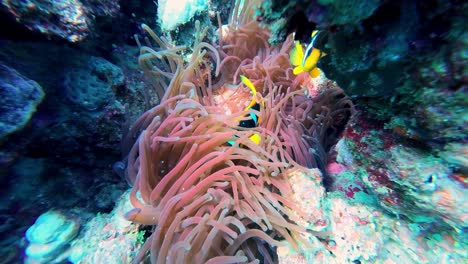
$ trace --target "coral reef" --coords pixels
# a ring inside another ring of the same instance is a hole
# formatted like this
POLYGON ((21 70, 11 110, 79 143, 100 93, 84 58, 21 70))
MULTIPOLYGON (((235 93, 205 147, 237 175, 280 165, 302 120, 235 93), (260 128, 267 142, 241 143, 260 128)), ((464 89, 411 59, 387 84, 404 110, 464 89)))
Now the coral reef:
POLYGON ((41 262, 104 263, 246 262, 255 263, 463 263, 467 255, 466 189, 468 185, 467 114, 467 44, 466 19, 468 4, 454 0, 442 1, 244 0, 185 1, 192 9, 164 15, 170 1, 59 0, 8 1, 0 3, 0 97, 0 247, 1 263, 41 262), (290 52, 295 40, 328 54, 315 64, 321 69, 318 78, 294 74, 290 52), (70 219, 84 224, 72 243, 51 240, 59 237, 70 219), (38 216, 50 236, 37 235, 38 216), (64 224, 52 226, 52 217, 64 224), (179 21, 168 26, 172 19, 179 21))
POLYGON ((121 68, 101 57, 91 56, 81 51, 79 52, 69 47, 48 44, 41 42, 27 42, 19 43, 4 41, 0 54, 0 58, 15 67, 21 68, 21 73, 33 79, 40 84, 46 95, 43 102, 31 118, 30 125, 10 136, 4 145, 3 151, 14 157, 17 152, 38 153, 42 155, 51 155, 62 162, 83 164, 96 162, 92 159, 73 158, 78 151, 86 153, 91 157, 102 151, 117 157, 114 161, 120 157, 120 147, 121 131, 125 118, 125 112, 129 110, 123 105, 128 87, 133 85, 135 81, 127 83, 121 68), (43 49, 50 57, 36 56, 36 49, 43 49), (49 148, 52 143, 57 149, 49 148))
MULTIPOLYGON (((348 191, 336 190, 324 192, 321 174, 317 169, 310 170, 295 171, 287 176, 289 182, 293 188, 294 196, 291 200, 309 216, 309 222, 299 222, 299 225, 306 227, 315 222, 313 230, 326 230, 326 236, 317 237, 311 234, 305 236, 309 244, 300 244, 300 250, 294 250, 290 247, 284 245, 277 247, 278 263, 361 263, 365 262, 380 263, 393 263, 399 261, 405 263, 435 263, 431 260, 462 262, 466 254, 464 248, 467 244, 464 233, 444 228, 434 232, 435 225, 424 223, 415 223, 388 215, 384 209, 376 205, 378 201, 362 186, 365 191, 357 191, 351 198, 348 191)), ((349 181, 359 182, 359 174, 353 174, 353 165, 349 161, 344 165, 337 163, 332 167, 341 167, 328 173, 338 173, 337 180, 347 177, 349 181)), ((340 153, 337 158, 341 160, 347 153, 342 149, 346 146, 336 146, 340 153)), ((345 183, 334 183, 339 186, 345 183)))
POLYGON ((8 135, 23 128, 30 120, 37 107, 43 99, 44 95, 42 88, 38 83, 23 76, 15 70, 5 65, 0 63, 0 142, 8 135))
POLYGON ((72 102, 87 110, 93 111, 104 106, 114 100, 114 91, 118 90, 125 85, 125 81, 122 69, 102 58, 94 57, 90 57, 85 66, 81 65, 77 65, 76 68, 69 69, 65 74, 64 88, 67 98, 72 102))
POLYGON ((358 24, 363 20, 371 16, 379 6, 381 1, 379 0, 367 0, 363 1, 357 0, 317 0, 315 5, 309 5, 305 12, 308 14, 308 19, 318 24, 338 25, 349 24, 358 24), (321 10, 322 13, 317 14, 317 10, 321 10))
POLYGON ((157 12, 160 25, 162 31, 170 31, 174 30, 178 26, 184 24, 190 20, 197 13, 199 13, 208 9, 209 0, 183 0, 176 2, 164 0, 158 2, 158 12, 157 12))
POLYGON ((65 39, 71 42, 79 42, 86 38, 90 33, 95 17, 106 16, 115 16, 118 12, 120 8, 116 1, 74 0, 46 1, 20 1, 14 0, 12 1, 2 1, 1 9, 4 9, 19 22, 28 28, 46 35, 65 39))
POLYGON ((70 242, 74 239, 78 232, 79 228, 79 224, 74 220, 67 218, 59 212, 49 211, 38 217, 34 224, 27 230, 25 236, 29 243, 29 244, 25 251, 26 255, 25 263, 60 263, 67 255, 66 250, 70 242))
POLYGON ((277 0, 271 0, 267 1, 261 1, 256 8, 255 16, 258 20, 272 28, 272 34, 270 42, 277 43, 283 40, 288 33, 295 32, 299 39, 308 39, 314 27, 325 28, 345 26, 357 26, 363 21, 372 16, 376 10, 382 3, 378 0, 351 0, 316 0, 312 1, 300 0, 285 1, 277 0))
POLYGON ((361 121, 349 127, 345 134, 345 142, 346 148, 340 150, 340 155, 353 155, 353 161, 348 163, 353 165, 352 171, 359 175, 361 185, 370 193, 376 195, 379 202, 384 208, 397 215, 406 217, 416 223, 430 223, 449 226, 456 230, 461 231, 467 226, 466 209, 462 206, 466 201, 466 197, 463 192, 453 170, 441 159, 428 152, 415 147, 398 145, 398 138, 387 131, 373 127, 361 121), (342 154, 350 151, 351 154, 342 154))
POLYGON ((446 144, 466 141, 466 96, 466 58, 467 42, 466 31, 463 26, 466 22, 465 16, 468 5, 457 1, 440 2, 436 1, 426 3, 414 1, 315 1, 296 1, 303 8, 299 10, 283 5, 282 1, 266 1, 258 11, 261 20, 268 23, 281 15, 285 21, 283 26, 276 29, 282 33, 273 39, 282 40, 287 30, 296 32, 296 39, 302 40, 310 38, 310 33, 314 28, 326 31, 328 35, 324 41, 324 51, 332 55, 322 58, 318 65, 324 72, 327 78, 334 80, 352 97, 360 102, 360 110, 365 112, 368 119, 386 123, 385 127, 408 139, 417 141, 426 147, 432 148, 434 153, 442 152, 446 144), (336 12, 346 12, 346 16, 340 16, 335 20, 336 12), (391 13, 396 16, 387 16, 391 13))
POLYGON ((99 214, 91 219, 83 226, 79 236, 72 241, 68 261, 72 263, 103 263, 107 262, 114 263, 129 263, 135 256, 140 247, 143 242, 145 230, 138 230, 138 226, 124 219, 124 215, 126 211, 130 210, 131 206, 128 198, 129 190, 118 199, 113 210, 108 214, 99 214))
MULTIPOLYGON (((24 233, 40 214, 52 209, 78 216, 84 222, 94 214, 110 212, 116 200, 128 187, 124 179, 111 170, 112 164, 121 158, 120 144, 123 130, 133 121, 135 116, 151 106, 145 103, 149 88, 141 84, 142 76, 135 59, 137 53, 135 41, 131 39, 136 29, 131 26, 135 18, 112 8, 117 1, 90 1, 85 3, 96 7, 100 6, 103 10, 98 12, 87 10, 87 15, 93 16, 92 26, 85 40, 71 44, 59 37, 33 32, 27 28, 27 20, 13 20, 7 13, 4 5, 0 5, 2 11, 0 33, 0 58, 2 64, 16 70, 27 82, 40 84, 42 101, 34 111, 24 104, 21 109, 25 112, 31 110, 29 120, 24 126, 21 118, 15 119, 13 124, 17 129, 0 141, 0 177, 1 181, 0 226, 0 244, 3 263, 22 263, 25 255, 24 233), (65 81, 72 71, 80 72, 81 82, 73 85, 83 101, 69 101, 65 81), (97 90, 81 86, 85 83, 95 83, 105 89, 97 90), (95 102, 99 98, 98 108, 86 108, 84 100, 95 102), (85 93, 82 88, 93 90, 92 97, 84 98, 85 93)), ((29 93, 31 106, 36 94, 25 91, 14 96, 17 101, 29 93)), ((8 1, 24 5, 29 1, 8 1)), ((2 95, 5 100, 14 94, 2 95)), ((2 110, 1 117, 9 112, 2 110)), ((134 12, 142 18, 143 13, 134 12)), ((23 86, 17 84, 16 91, 23 86)), ((44 22, 41 26, 51 25, 44 22)), ((34 1, 44 3, 48 1, 34 1)))
POLYGON ((17 263, 22 261, 26 244, 23 238, 27 230, 41 214, 51 209, 80 222, 84 223, 98 212, 111 212, 115 202, 128 187, 123 178, 119 178, 109 169, 112 162, 103 158, 101 162, 108 163, 109 167, 101 168, 84 167, 80 169, 72 165, 68 166, 45 157, 37 158, 27 158, 23 157, 18 159, 6 170, 2 169, 2 182, 1 189, 2 197, 0 205, 0 234, 2 238, 0 242, 1 248, 0 253, 4 258, 6 263, 17 263), (14 215, 20 216, 14 219, 14 215))
POLYGON ((57 36, 66 39, 71 42, 74 42, 83 40, 89 32, 89 27, 90 21, 86 14, 82 4, 79 0, 65 0, 61 1, 34 1, 30 2, 18 1, 2 1, 4 7, 6 7, 9 13, 31 30, 35 30, 48 35, 57 36), (49 18, 54 16, 55 20, 49 18))
POLYGON ((390 1, 360 1, 369 7, 358 12, 351 6, 336 10, 345 1, 323 1, 301 2, 302 10, 287 8, 279 1, 265 2, 258 11, 262 21, 268 22, 281 13, 286 26, 275 29, 273 39, 280 39, 280 32, 296 31, 296 38, 303 39, 315 28, 325 31, 329 34, 323 48, 331 55, 321 59, 319 66, 327 77, 336 81, 357 103, 360 114, 345 134, 346 140, 339 142, 337 149, 341 151, 335 161, 332 157, 328 162, 329 189, 342 193, 351 199, 369 194, 372 199, 393 214, 410 222, 419 224, 425 232, 437 233, 447 229, 457 233, 466 229, 466 210, 461 206, 466 200, 466 123, 466 55, 467 45, 466 31, 462 25, 466 22, 467 4, 456 1, 440 2, 390 1), (345 11, 351 20, 341 17, 341 21, 333 19, 335 13, 345 11))

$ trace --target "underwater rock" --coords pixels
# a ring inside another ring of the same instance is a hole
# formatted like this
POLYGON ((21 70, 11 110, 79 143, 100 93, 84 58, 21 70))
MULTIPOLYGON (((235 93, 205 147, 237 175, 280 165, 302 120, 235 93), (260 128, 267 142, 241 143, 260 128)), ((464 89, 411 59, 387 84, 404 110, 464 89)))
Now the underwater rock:
POLYGON ((287 173, 288 180, 293 192, 290 199, 295 203, 299 210, 310 216, 308 218, 298 224, 312 230, 321 231, 327 226, 327 221, 323 213, 323 200, 325 196, 325 189, 322 184, 322 173, 317 169, 312 169, 298 168, 287 173))
POLYGON ((457 230, 461 230, 468 226, 468 211, 464 204, 468 203, 466 192, 455 182, 451 179, 452 171, 439 159, 429 154, 406 147, 399 146, 395 146, 390 149, 391 161, 388 165, 389 171, 393 175, 390 179, 394 184, 394 188, 398 190, 397 194, 401 196, 406 205, 405 211, 409 211, 405 214, 415 222, 424 222, 427 220, 427 216, 441 219, 448 224, 457 230))
POLYGON ((83 3, 87 10, 89 10, 94 16, 107 17, 111 17, 116 16, 119 14, 120 10, 120 6, 119 1, 111 0, 81 0, 82 4, 83 3))
MULTIPOLYGON (((141 0, 139 1, 119 1, 121 9, 121 14, 125 14, 135 18, 138 18, 137 21, 132 19, 132 22, 135 22, 134 26, 138 26, 143 23, 155 27, 156 22, 155 19, 155 14, 157 14, 157 6, 154 1, 150 0, 141 0)), ((133 32, 130 29, 129 32, 133 32)))
POLYGON ((452 144, 447 144, 443 150, 439 153, 439 156, 452 166, 455 170, 457 170, 461 171, 464 175, 468 175, 468 147, 466 144, 460 143, 450 143, 452 144))
POLYGON ((29 242, 29 244, 25 251, 26 255, 25 263, 59 263, 65 258, 64 254, 69 246, 69 242, 78 234, 79 226, 77 222, 67 218, 59 212, 49 211, 38 217, 36 221, 26 232, 26 238, 29 242))
POLYGON ((48 148, 43 151, 44 155, 55 155, 54 158, 70 163, 85 167, 89 166, 96 167, 110 167, 115 158, 118 157, 120 144, 122 123, 124 122, 124 106, 117 100, 113 100, 101 109, 93 111, 82 109, 64 108, 64 112, 58 116, 58 122, 50 126, 44 128, 41 134, 42 139, 29 147, 34 151, 37 149, 43 149, 48 145, 52 144, 56 147, 50 153, 48 148), (86 159, 75 155, 78 151, 87 157, 86 159))
POLYGON ((115 207, 111 213, 107 214, 99 214, 85 224, 83 231, 79 237, 72 242, 71 249, 71 253, 68 259, 71 263, 130 263, 141 246, 145 238, 145 230, 140 230, 140 226, 128 221, 123 217, 125 213, 132 208, 128 198, 130 191, 126 191, 116 203, 115 207))
POLYGON ((435 152, 440 152, 446 144, 453 142, 465 142, 468 127, 466 109, 468 104, 466 99, 468 74, 466 70, 468 42, 460 18, 467 4, 458 5, 454 1, 432 2, 427 5, 417 2, 405 1, 397 2, 385 2, 374 14, 362 23, 359 29, 351 27, 340 28, 330 34, 329 47, 334 55, 325 57, 320 65, 328 77, 337 81, 348 94, 360 101, 360 107, 369 117, 385 123, 385 128, 391 129, 400 136, 430 148, 435 152), (389 13, 401 14, 399 21, 383 15, 389 13))
POLYGON ((15 70, 5 65, 0 63, 0 139, 1 139, 10 134, 23 128, 31 118, 37 107, 43 99, 44 93, 40 85, 34 81, 27 78, 19 73, 15 70))
POLYGON ((67 71, 64 83, 68 99, 83 108, 92 111, 100 108, 114 99, 114 94, 113 90, 117 90, 120 87, 124 86, 125 82, 125 77, 121 69, 103 58, 95 57, 89 57, 87 64, 83 67, 74 68, 67 71))
POLYGON ((47 36, 59 37, 70 42, 78 42, 83 40, 91 33, 92 25, 96 24, 96 17, 111 17, 116 16, 120 10, 119 1, 107 0, 98 1, 94 0, 62 0, 55 1, 47 0, 37 1, 39 0, 25 1, 14 0, 12 1, 2 1, 3 5, 0 5, 0 9, 3 9, 28 29, 38 32, 47 36))
POLYGON ((327 25, 334 25, 357 24, 363 20, 371 16, 375 10, 379 7, 381 0, 318 0, 317 1, 308 1, 309 5, 307 6, 306 13, 309 21, 313 21, 318 24, 327 25))
POLYGON ((380 0, 367 0, 363 1, 359 0, 317 0, 313 1, 301 0, 286 1, 276 0, 271 0, 267 1, 262 1, 256 13, 256 17, 258 21, 262 21, 272 29, 272 38, 270 39, 273 43, 277 43, 286 37, 286 35, 295 31, 298 39, 306 38, 309 39, 311 33, 314 28, 325 28, 345 25, 352 26, 358 25, 363 21, 374 14, 375 10, 382 4, 380 0))
MULTIPOLYGON (((462 263, 465 256, 465 248, 467 244, 462 233, 458 233, 452 230, 446 230, 436 233, 426 230, 418 225, 394 217, 387 214, 373 204, 369 202, 369 196, 363 195, 355 200, 351 200, 338 192, 330 192, 321 199, 323 213, 327 220, 327 232, 317 235, 320 239, 311 235, 305 238, 308 244, 301 244, 299 253, 288 246, 277 247, 277 252, 280 264, 299 263, 412 263, 434 263, 430 261, 434 259, 450 262, 462 263)), ((308 197, 304 196, 304 200, 310 201, 315 196, 312 191, 304 195, 312 194, 308 197)))
MULTIPOLYGON (((331 193, 325 204, 330 218, 332 235, 327 239, 326 246, 331 253, 331 257, 320 263, 430 263, 430 259, 451 260, 457 263, 464 258, 463 248, 467 245, 463 241, 462 234, 450 231, 444 231, 439 234, 425 231, 417 225, 390 216, 373 205, 366 202, 366 196, 354 202, 335 194, 331 193), (420 242, 423 236, 427 236, 428 241, 431 241, 430 250, 420 242), (459 242, 452 244, 454 240, 459 242), (436 240, 437 235, 441 237, 436 240)), ((316 258, 321 256, 316 254, 316 258)))
POLYGON ((449 226, 456 230, 462 230, 468 226, 466 216, 468 212, 463 205, 467 202, 464 186, 454 179, 454 172, 445 161, 433 155, 430 151, 404 145, 392 134, 387 131, 375 129, 361 120, 359 124, 355 124, 346 130, 345 139, 346 149, 340 149, 339 153, 348 151, 352 154, 344 154, 344 156, 353 155, 354 163, 350 165, 352 171, 359 176, 367 191, 375 195, 382 206, 396 215, 402 215, 416 223, 428 223, 449 226))
MULTIPOLYGON (((142 74, 130 66, 136 63, 134 57, 130 58, 134 51, 128 46, 120 48, 120 52, 128 53, 127 57, 120 60, 108 59, 118 64, 125 60, 126 64, 122 68, 101 57, 91 56, 82 50, 66 45, 60 45, 52 41, 46 42, 37 41, 35 42, 1 41, 0 60, 8 62, 7 65, 12 65, 20 72, 29 76, 41 85, 47 95, 32 118, 30 124, 10 138, 4 149, 10 153, 0 154, 0 162, 4 164, 10 162, 13 153, 40 153, 41 157, 48 157, 79 164, 78 169, 82 168, 84 164, 101 164, 100 167, 109 165, 102 159, 91 158, 106 153, 105 157, 115 156, 120 158, 120 143, 123 124, 127 118, 132 118, 124 114, 132 107, 132 112, 139 113, 146 107, 142 94, 141 82, 142 74), (86 159, 75 155, 79 151, 90 158, 86 159), (66 80, 77 82, 67 86, 66 80), (127 74, 132 76, 128 83, 127 74), (123 106, 127 102, 131 107, 123 106), (78 76, 71 76, 74 72, 78 76)), ((110 164, 116 161, 112 160, 110 164)))
POLYGON ((468 50, 468 42, 464 44, 464 48, 445 49, 438 52, 431 58, 425 58, 414 73, 417 78, 418 82, 407 81, 396 90, 400 99, 395 108, 401 109, 398 114, 391 116, 390 121, 385 125, 404 137, 421 142, 439 151, 447 145, 451 143, 466 142, 466 135, 468 132, 468 114, 466 110, 468 103, 466 96, 468 89, 468 72, 464 70, 462 64, 467 64, 468 58, 462 59, 448 59, 453 57, 457 57, 468 50))
MULTIPOLYGON (((415 140, 432 148, 438 152, 444 152, 447 157, 447 150, 452 148, 447 146, 451 144, 466 143, 466 135, 468 131, 468 113, 466 109, 468 102, 466 95, 468 91, 468 73, 467 69, 468 61, 467 53, 468 49, 468 34, 461 32, 455 20, 454 25, 444 38, 452 42, 443 46, 439 49, 432 52, 432 56, 418 58, 418 64, 411 73, 415 78, 406 81, 394 91, 400 100, 396 100, 393 107, 397 113, 391 116, 385 128, 390 128, 401 136, 409 139, 415 140)), ((456 163, 453 167, 460 167, 456 163)), ((386 109, 387 113, 392 112, 386 109)), ((451 154, 456 155, 457 151, 451 154)))
POLYGON ((277 28, 276 23, 272 27, 274 39, 284 39, 286 32, 295 32, 297 40, 310 41, 310 34, 315 28, 327 32, 321 44, 328 55, 320 60, 318 67, 325 73, 326 77, 337 82, 351 98, 356 100, 359 109, 367 113, 369 117, 386 123, 384 128, 390 128, 400 135, 432 148, 434 152, 440 152, 446 144, 453 142, 466 142, 468 119, 465 109, 468 104, 466 97, 468 80, 467 61, 468 42, 465 16, 467 4, 456 1, 434 1, 430 2, 410 1, 332 1, 328 0, 306 1, 297 0, 286 3, 282 1, 264 1, 257 12, 260 20, 269 25, 280 18, 285 21, 277 28), (298 5, 302 8, 291 8, 298 5))
POLYGON ((71 42, 75 42, 83 40, 89 33, 90 19, 87 14, 87 10, 79 0, 65 0, 53 1, 48 0, 44 1, 2 1, 8 12, 16 18, 16 20, 31 30, 40 32, 46 35, 56 36, 67 40, 71 42))

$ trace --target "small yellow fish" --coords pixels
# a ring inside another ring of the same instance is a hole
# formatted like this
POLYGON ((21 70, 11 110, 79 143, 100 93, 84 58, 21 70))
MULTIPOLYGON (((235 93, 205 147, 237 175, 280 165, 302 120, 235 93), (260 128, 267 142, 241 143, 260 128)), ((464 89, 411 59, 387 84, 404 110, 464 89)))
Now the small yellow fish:
POLYGON ((299 41, 295 41, 295 45, 292 50, 290 56, 290 63, 295 67, 292 72, 296 75, 303 72, 308 72, 312 78, 317 78, 320 74, 320 69, 316 67, 318 60, 327 54, 318 49, 314 47, 315 42, 317 38, 319 31, 315 30, 311 36, 311 41, 307 47, 305 54, 303 51, 303 47, 299 41))

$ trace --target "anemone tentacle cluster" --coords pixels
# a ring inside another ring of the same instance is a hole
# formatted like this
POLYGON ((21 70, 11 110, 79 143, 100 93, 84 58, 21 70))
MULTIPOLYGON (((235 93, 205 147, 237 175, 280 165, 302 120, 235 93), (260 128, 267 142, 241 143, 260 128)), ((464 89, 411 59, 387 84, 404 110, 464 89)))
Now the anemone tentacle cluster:
MULTIPOLYGON (((333 145, 353 112, 353 105, 340 88, 332 85, 318 97, 312 99, 306 95, 307 88, 302 85, 304 76, 293 76, 288 54, 294 41, 290 36, 279 48, 268 45, 269 31, 243 16, 232 17, 227 30, 220 30, 219 42, 212 45, 197 39, 190 61, 185 64, 178 52, 186 47, 175 47, 156 35, 147 27, 143 27, 158 45, 150 47, 141 45, 140 64, 159 90, 160 104, 144 113, 137 121, 128 134, 127 142, 136 141, 128 150, 127 176, 133 187, 130 197, 134 209, 126 214, 127 219, 138 223, 154 226, 154 231, 143 246, 134 262, 139 263, 149 257, 152 263, 272 263, 277 261, 275 247, 287 245, 298 250, 300 243, 308 244, 303 235, 311 231, 298 224, 307 217, 290 199, 292 190, 287 180, 287 173, 295 169, 322 167, 326 151, 333 145), (240 74, 246 76, 257 87, 257 101, 263 101, 259 110, 245 109, 252 97, 248 88, 238 83, 240 74), (238 127, 239 121, 247 118, 249 112, 254 111, 259 118, 258 126, 251 128, 238 127), (249 139, 256 132, 262 140, 257 144, 249 139)), ((234 14, 249 14, 241 11, 236 7, 234 14)), ((242 9, 250 8, 247 2, 242 9)))

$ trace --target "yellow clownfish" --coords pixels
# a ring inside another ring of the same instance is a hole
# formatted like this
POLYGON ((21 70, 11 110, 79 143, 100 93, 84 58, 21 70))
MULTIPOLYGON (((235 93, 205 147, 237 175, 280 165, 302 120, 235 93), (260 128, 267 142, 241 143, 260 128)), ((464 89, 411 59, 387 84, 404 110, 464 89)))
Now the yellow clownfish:
POLYGON ((318 49, 314 47, 319 31, 315 29, 311 36, 311 41, 307 47, 304 55, 302 44, 298 41, 295 41, 295 45, 292 50, 290 56, 290 61, 293 66, 295 66, 292 72, 296 75, 303 72, 309 72, 310 76, 314 78, 320 76, 320 69, 316 67, 318 60, 327 54, 318 49))
MULTIPOLYGON (((255 87, 251 81, 245 76, 240 74, 241 82, 251 90, 253 94, 252 99, 248 106, 245 107, 244 111, 247 110, 252 109, 258 111, 260 111, 260 105, 256 100, 256 94, 257 92, 255 87)), ((240 121, 239 123, 239 127, 250 128, 257 127, 260 120, 258 116, 252 112, 245 116, 250 117, 250 119, 240 121)), ((253 142, 258 145, 260 144, 261 138, 259 134, 258 133, 254 133, 253 135, 248 138, 253 142)), ((234 141, 228 141, 228 144, 232 146, 234 143, 234 141)))

